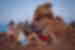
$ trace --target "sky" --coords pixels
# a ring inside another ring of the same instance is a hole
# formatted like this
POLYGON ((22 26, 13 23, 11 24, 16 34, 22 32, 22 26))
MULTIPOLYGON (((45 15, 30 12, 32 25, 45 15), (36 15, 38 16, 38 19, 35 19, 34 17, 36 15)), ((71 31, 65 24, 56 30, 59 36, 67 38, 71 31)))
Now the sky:
MULTIPOLYGON (((10 22, 8 21, 13 20, 16 22, 16 23, 20 21, 25 21, 26 20, 31 21, 33 17, 34 12, 37 6, 42 3, 46 3, 48 1, 46 0, 0 0, 0 24, 4 23, 3 24, 10 22)), ((73 20, 75 20, 75 13, 74 15, 75 11, 74 9, 75 9, 74 3, 75 5, 74 1, 75 3, 75 0, 51 0, 51 2, 53 5, 53 13, 56 15, 61 16, 65 19, 63 20, 68 23, 69 22, 73 20)))

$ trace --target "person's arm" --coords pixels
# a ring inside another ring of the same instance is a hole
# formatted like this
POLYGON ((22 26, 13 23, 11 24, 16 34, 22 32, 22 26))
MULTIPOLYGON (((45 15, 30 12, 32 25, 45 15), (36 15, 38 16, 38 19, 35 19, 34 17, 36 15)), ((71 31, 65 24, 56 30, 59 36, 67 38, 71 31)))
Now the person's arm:
POLYGON ((49 36, 51 37, 52 41, 52 43, 56 43, 56 36, 53 32, 49 32, 49 36))
POLYGON ((31 33, 28 37, 29 40, 32 40, 32 36, 31 33))

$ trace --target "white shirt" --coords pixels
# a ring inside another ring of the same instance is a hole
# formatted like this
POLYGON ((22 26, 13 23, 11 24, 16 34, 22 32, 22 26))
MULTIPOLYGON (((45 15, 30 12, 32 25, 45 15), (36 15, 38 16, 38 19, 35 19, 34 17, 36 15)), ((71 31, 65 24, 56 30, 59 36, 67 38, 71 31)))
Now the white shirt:
POLYGON ((28 45, 29 43, 29 41, 26 35, 25 36, 23 32, 20 32, 19 35, 18 40, 21 44, 22 45, 28 45))

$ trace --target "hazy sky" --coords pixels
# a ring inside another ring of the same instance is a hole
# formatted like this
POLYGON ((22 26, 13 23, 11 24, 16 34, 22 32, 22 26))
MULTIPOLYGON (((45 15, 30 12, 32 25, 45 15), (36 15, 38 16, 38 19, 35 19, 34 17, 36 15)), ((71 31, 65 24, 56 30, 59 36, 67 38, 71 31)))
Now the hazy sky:
MULTIPOLYGON (((11 20, 13 20, 17 22, 20 21, 28 20, 31 21, 34 11, 39 4, 44 3, 48 0, 0 0, 0 23, 6 23, 11 20)), ((75 13, 74 15, 75 11, 74 9, 75 9, 74 3, 75 5, 75 0, 52 0, 53 7, 53 11, 55 15, 59 15, 63 17, 64 17, 64 18, 66 22, 70 22, 70 21, 75 19, 75 13)))

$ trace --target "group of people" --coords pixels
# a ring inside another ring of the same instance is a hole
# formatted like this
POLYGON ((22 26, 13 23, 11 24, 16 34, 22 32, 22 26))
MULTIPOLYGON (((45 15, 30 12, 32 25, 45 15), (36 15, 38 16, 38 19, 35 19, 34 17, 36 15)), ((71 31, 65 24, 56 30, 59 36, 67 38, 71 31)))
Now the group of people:
POLYGON ((37 47, 42 47, 46 46, 50 44, 56 44, 60 42, 61 42, 65 32, 64 23, 63 19, 58 16, 54 16, 52 12, 52 5, 48 3, 44 4, 39 6, 38 7, 35 11, 34 15, 34 19, 33 20, 30 28, 30 32, 27 32, 25 26, 24 28, 24 23, 20 22, 22 23, 20 23, 15 27, 14 23, 13 22, 9 22, 11 23, 7 26, 9 26, 7 34, 8 39, 11 40, 10 38, 14 37, 15 41, 23 46, 27 46, 31 44, 35 43, 37 47), (33 41, 34 39, 34 43, 33 41))

